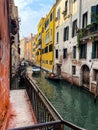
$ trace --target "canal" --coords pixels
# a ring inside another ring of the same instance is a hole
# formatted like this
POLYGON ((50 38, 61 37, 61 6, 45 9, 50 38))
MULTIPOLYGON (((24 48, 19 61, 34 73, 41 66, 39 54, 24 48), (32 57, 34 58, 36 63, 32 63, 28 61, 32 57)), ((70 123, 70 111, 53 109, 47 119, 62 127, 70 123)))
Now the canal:
POLYGON ((98 99, 95 105, 94 103, 94 99, 92 95, 90 93, 83 89, 75 86, 73 86, 66 82, 65 81, 57 82, 50 81, 44 78, 44 73, 43 73, 39 76, 33 78, 37 81, 36 82, 40 88, 44 93, 46 96, 54 106, 64 119, 73 123, 79 126, 83 127, 88 130, 98 130, 98 99))

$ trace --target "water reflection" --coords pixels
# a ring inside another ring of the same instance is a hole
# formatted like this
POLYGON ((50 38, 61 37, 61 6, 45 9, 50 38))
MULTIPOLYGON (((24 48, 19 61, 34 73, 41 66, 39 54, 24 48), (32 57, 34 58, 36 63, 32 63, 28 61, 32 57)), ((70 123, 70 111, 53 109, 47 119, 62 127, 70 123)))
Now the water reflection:
POLYGON ((81 88, 74 86, 72 86, 68 83, 63 81, 59 83, 51 81, 46 80, 44 77, 44 73, 42 73, 39 77, 35 77, 36 81, 40 88, 51 102, 55 107, 60 114, 61 114, 64 119, 72 122, 81 127, 83 127, 87 129, 88 130, 98 130, 98 99, 95 105, 93 96, 81 88))

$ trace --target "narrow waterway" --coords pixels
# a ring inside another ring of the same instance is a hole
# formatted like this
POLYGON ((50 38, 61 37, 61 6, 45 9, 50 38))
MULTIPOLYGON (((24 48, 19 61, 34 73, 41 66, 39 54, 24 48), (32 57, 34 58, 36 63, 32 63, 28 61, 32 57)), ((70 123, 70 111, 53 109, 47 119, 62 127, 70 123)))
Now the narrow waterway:
POLYGON ((64 81, 58 82, 56 82, 50 81, 44 78, 44 74, 42 72, 41 76, 37 77, 33 77, 35 78, 37 83, 40 88, 44 93, 57 110, 65 120, 69 121, 79 126, 86 128, 88 130, 98 130, 98 99, 95 105, 93 96, 86 91, 81 88, 74 86, 72 86, 68 83, 64 81))

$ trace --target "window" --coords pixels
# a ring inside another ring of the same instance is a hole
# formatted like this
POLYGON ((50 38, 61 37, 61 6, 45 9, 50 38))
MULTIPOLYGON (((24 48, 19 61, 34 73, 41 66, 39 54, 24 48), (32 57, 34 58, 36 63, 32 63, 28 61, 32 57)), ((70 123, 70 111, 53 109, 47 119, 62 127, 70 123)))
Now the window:
POLYGON ((58 58, 58 49, 56 49, 56 58, 58 58))
POLYGON ((83 13, 83 21, 82 26, 84 29, 87 25, 87 15, 88 17, 87 13, 87 11, 84 15, 83 13))
POLYGON ((45 53, 48 53, 48 47, 49 46, 45 47, 45 53))
POLYGON ((76 66, 72 66, 72 75, 76 75, 76 66))
POLYGON ((94 6, 92 6, 91 9, 91 23, 93 23, 97 21, 98 21, 98 5, 94 6))
POLYGON ((50 46, 49 44, 49 51, 50 53, 53 49, 52 43, 50 46))
POLYGON ((53 15, 51 12, 50 17, 50 23, 52 21, 53 15))
POLYGON ((67 11, 68 5, 68 1, 69 0, 65 1, 65 6, 64 15, 67 15, 67 11))
POLYGON ((92 43, 92 59, 97 58, 98 58, 98 41, 94 41, 96 42, 92 43))
POLYGON ((50 31, 50 41, 52 41, 52 28, 50 31))
POLYGON ((76 36, 77 28, 77 21, 76 19, 73 23, 72 28, 72 37, 76 36))
POLYGON ((57 37, 56 40, 58 44, 59 38, 59 33, 58 31, 56 37, 57 37))
POLYGON ((73 58, 76 58, 76 46, 73 46, 73 58))
POLYGON ((49 31, 46 35, 46 44, 49 43, 49 31))
POLYGON ((63 40, 65 41, 69 39, 69 27, 68 25, 65 29, 64 27, 64 33, 63 40))
POLYGON ((45 49, 42 49, 42 54, 46 53, 45 52, 45 49))
POLYGON ((80 59, 83 58, 85 58, 86 60, 87 54, 87 44, 84 44, 80 45, 80 59))
POLYGON ((39 52, 36 52, 36 55, 39 55, 39 52))
POLYGON ((46 64, 48 64, 48 60, 46 60, 46 64))
POLYGON ((78 0, 72 0, 73 4, 74 3, 78 0))
POLYGON ((73 0, 73 2, 76 2, 76 0, 73 0))
POLYGON ((50 60, 49 64, 52 65, 52 60, 50 60))
POLYGON ((97 81, 98 70, 94 69, 93 72, 93 81, 97 81))
POLYGON ((48 27, 49 23, 49 19, 47 19, 45 23, 45 29, 48 27))
POLYGON ((44 33, 44 27, 42 27, 42 33, 44 33))
POLYGON ((67 48, 65 49, 63 49, 63 59, 67 58, 67 48))
POLYGON ((57 12, 57 18, 60 19, 60 7, 57 12))

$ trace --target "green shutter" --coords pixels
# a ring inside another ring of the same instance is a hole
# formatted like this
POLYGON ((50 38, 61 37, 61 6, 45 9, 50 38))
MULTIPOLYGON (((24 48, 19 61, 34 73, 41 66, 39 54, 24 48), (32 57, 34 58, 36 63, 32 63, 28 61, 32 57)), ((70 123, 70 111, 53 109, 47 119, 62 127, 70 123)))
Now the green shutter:
POLYGON ((87 42, 85 45, 85 59, 87 56, 87 42))
POLYGON ((73 22, 72 29, 72 39, 74 36, 74 24, 73 22))
POLYGON ((65 41, 65 27, 64 30, 63 41, 65 41))
POLYGON ((80 44, 80 47, 79 52, 80 50, 79 57, 81 60, 82 56, 82 46, 80 44))
POLYGON ((96 16, 95 18, 97 11, 97 6, 92 6, 91 9, 91 23, 97 22, 96 21, 96 16))
POLYGON ((69 25, 67 28, 67 40, 69 40, 69 25))
POLYGON ((92 59, 95 58, 96 50, 96 44, 94 43, 92 43, 92 59))

